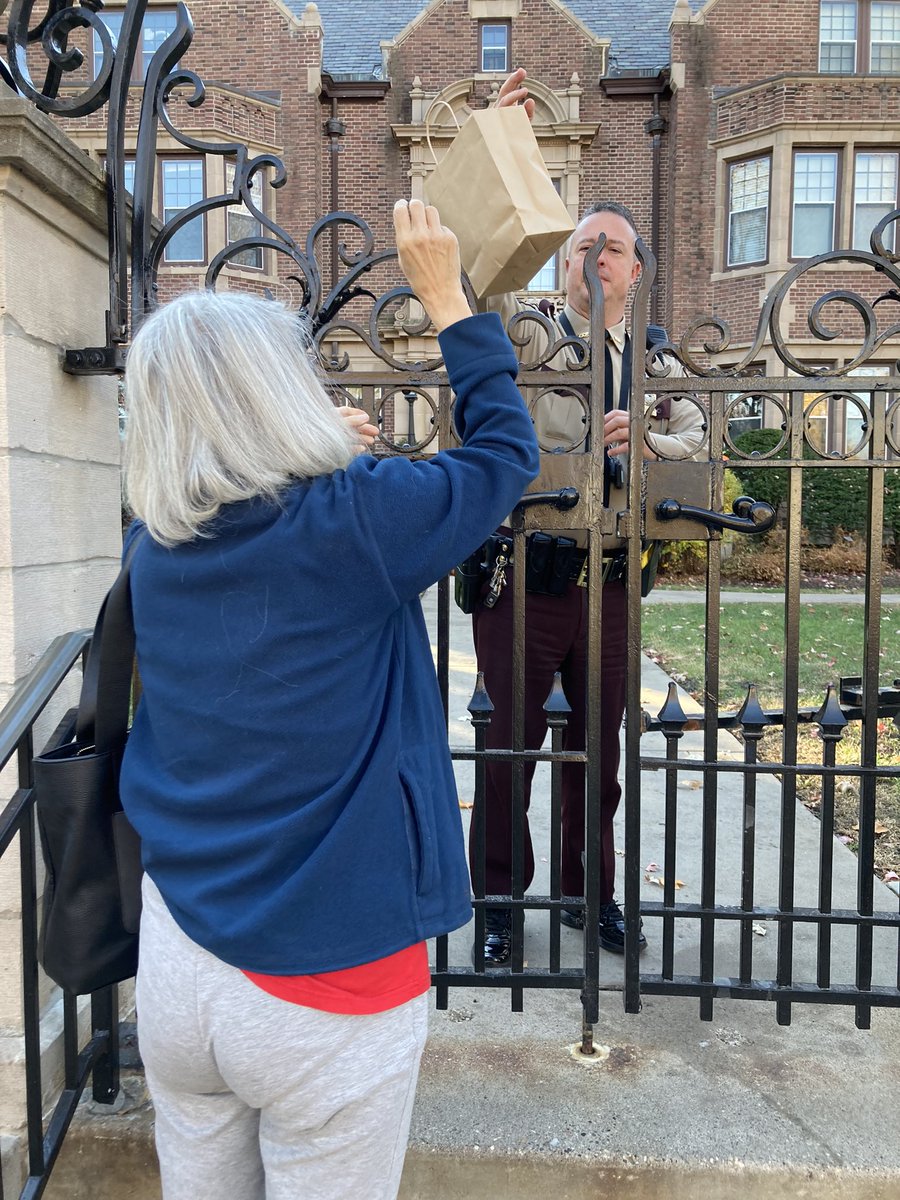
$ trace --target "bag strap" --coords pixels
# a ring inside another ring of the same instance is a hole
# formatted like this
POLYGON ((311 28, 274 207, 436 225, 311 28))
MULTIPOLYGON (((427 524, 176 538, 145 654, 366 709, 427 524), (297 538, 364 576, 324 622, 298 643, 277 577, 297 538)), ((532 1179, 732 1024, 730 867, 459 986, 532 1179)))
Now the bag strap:
POLYGON ((98 753, 109 752, 123 745, 127 733, 135 649, 135 634, 131 607, 130 568, 135 553, 145 536, 143 532, 137 535, 128 552, 115 582, 103 601, 97 618, 85 668, 76 724, 76 738, 79 743, 94 746, 98 753))
POLYGON ((451 105, 445 101, 441 100, 434 100, 429 108, 424 120, 427 145, 436 166, 438 161, 431 140, 431 131, 429 123, 429 119, 433 111, 437 108, 442 107, 448 110, 455 124, 457 133, 460 129, 460 125, 455 112, 451 105))

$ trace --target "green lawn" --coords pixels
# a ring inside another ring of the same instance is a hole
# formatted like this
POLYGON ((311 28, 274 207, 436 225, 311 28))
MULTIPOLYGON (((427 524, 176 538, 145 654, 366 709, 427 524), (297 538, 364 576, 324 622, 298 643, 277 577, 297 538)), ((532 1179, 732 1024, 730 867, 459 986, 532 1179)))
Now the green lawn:
MULTIPOLYGON (((719 710, 737 711, 745 696, 748 683, 756 683, 763 708, 782 708, 784 645, 784 608, 773 599, 773 603, 724 603, 721 614, 719 710)), ((864 608, 860 605, 803 604, 799 635, 800 646, 799 707, 818 707, 829 683, 837 683, 841 676, 861 675, 864 631, 864 608)), ((704 687, 705 611, 702 605, 650 603, 642 607, 642 644, 646 652, 700 701, 704 687)), ((879 873, 900 873, 900 779, 882 779, 877 782, 875 810, 878 831, 874 866, 879 873)), ((883 608, 881 627, 879 685, 891 686, 900 676, 900 605, 883 608)), ((857 781, 849 776, 839 782, 835 803, 836 832, 854 848, 859 818, 859 790, 857 781)), ((884 719, 877 726, 877 765, 900 766, 900 731, 892 720, 884 719)), ((822 745, 814 725, 800 724, 797 762, 822 763, 822 745)), ((860 763, 860 722, 851 722, 837 746, 837 763, 860 763)), ((811 811, 817 812, 821 799, 821 777, 799 776, 798 796, 811 811)), ((767 729, 760 745, 761 759, 781 763, 781 728, 767 729)))
MULTIPOLYGON (((784 608, 774 597, 772 603, 743 604, 728 602, 722 605, 719 658, 721 709, 741 705, 748 682, 757 684, 762 706, 781 706, 784 651, 784 608)), ((803 707, 820 703, 829 682, 837 683, 838 677, 862 674, 864 608, 860 605, 809 604, 801 606, 800 633, 800 702, 803 707)), ((690 691, 699 692, 704 687, 705 613, 703 605, 650 603, 642 607, 642 641, 644 648, 690 691)), ((883 687, 900 677, 900 606, 884 606, 882 615, 879 678, 883 687)))

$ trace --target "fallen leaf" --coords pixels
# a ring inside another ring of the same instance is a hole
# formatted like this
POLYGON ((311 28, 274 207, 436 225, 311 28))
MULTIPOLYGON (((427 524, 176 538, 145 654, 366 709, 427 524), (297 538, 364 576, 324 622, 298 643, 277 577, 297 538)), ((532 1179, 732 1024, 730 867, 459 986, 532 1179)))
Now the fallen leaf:
MULTIPOLYGON (((881 836, 889 831, 888 826, 879 820, 876 820, 874 827, 874 832, 875 836, 881 836)), ((852 827, 853 832, 859 833, 860 829, 860 825, 858 823, 852 827)))
POLYGON ((698 780, 684 780, 679 783, 679 787, 690 790, 698 790, 701 786, 701 782, 698 780))
MULTIPOLYGON (((648 882, 664 889, 666 881, 664 876, 659 875, 645 874, 644 878, 648 882)), ((682 889, 685 885, 683 881, 675 879, 674 886, 676 890, 682 889)))
POLYGON ((757 923, 752 923, 752 932, 759 936, 767 936, 767 929, 764 925, 757 923))
POLYGON ((654 862, 649 862, 645 868, 645 871, 649 873, 655 873, 659 871, 660 867, 658 863, 654 862))
POLYGON ((469 801, 459 800, 459 808, 465 810, 471 809, 475 806, 473 801, 469 801))

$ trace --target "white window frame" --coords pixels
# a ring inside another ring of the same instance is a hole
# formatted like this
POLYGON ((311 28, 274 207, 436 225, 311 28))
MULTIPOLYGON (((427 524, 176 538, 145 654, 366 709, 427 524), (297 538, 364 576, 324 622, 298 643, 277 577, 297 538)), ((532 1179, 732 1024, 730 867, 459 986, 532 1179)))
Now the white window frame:
MULTIPOLYGON (((870 15, 869 19, 870 23, 869 59, 868 66, 870 73, 888 75, 896 73, 893 67, 883 68, 876 68, 874 61, 876 43, 874 39, 874 25, 873 20, 876 8, 891 8, 900 18, 900 4, 895 0, 871 0, 869 11, 870 15)), ((880 47, 887 46, 896 46, 900 50, 900 26, 898 26, 897 37, 887 42, 883 41, 876 44, 880 47)))
POLYGON ((854 0, 822 0, 820 5, 819 24, 819 72, 827 74, 851 74, 856 72, 859 49, 859 29, 860 17, 859 4, 854 0), (835 6, 838 2, 845 4, 852 4, 855 11, 854 28, 855 35, 853 39, 833 40, 826 41, 824 37, 824 19, 827 9, 835 6), (851 64, 848 71, 834 69, 823 65, 823 55, 826 46, 830 47, 837 46, 852 46, 851 64))
POLYGON ((766 152, 731 162, 727 164, 727 195, 726 266, 730 268, 761 265, 768 261, 769 222, 771 203, 772 165, 772 151, 766 152), (742 214, 761 211, 765 213, 765 226, 763 252, 760 258, 738 260, 734 256, 732 243, 736 217, 742 214), (765 204, 749 208, 735 209, 734 204, 734 181, 736 172, 753 164, 762 162, 767 164, 767 176, 765 204))
MULTIPOLYGON (((205 162, 202 157, 172 156, 161 155, 159 159, 159 193, 164 225, 177 213, 182 211, 204 197, 206 193, 205 162), (201 175, 201 194, 184 205, 167 204, 166 185, 166 168, 167 164, 199 164, 201 175)), ((164 251, 164 261, 166 265, 201 264, 207 262, 207 237, 204 213, 196 218, 199 223, 202 241, 200 257, 175 257, 173 253, 173 239, 168 242, 164 251)), ((178 232, 183 232, 190 227, 190 223, 178 232)))
MULTIPOLYGON (((165 17, 172 19, 166 23, 172 27, 165 30, 159 44, 176 28, 177 11, 174 5, 163 8, 147 8, 142 26, 140 44, 135 59, 130 84, 137 86, 142 85, 146 77, 150 62, 158 46, 153 44, 147 49, 148 21, 152 29, 154 18, 165 17)), ((124 13, 124 8, 109 8, 101 11, 97 14, 109 30, 114 51, 116 50, 124 13), (115 33, 110 27, 110 17, 118 24, 115 33)), ((93 63, 93 78, 97 76, 102 59, 102 49, 99 37, 95 32, 91 40, 93 63)))
POLYGON ((508 22, 490 22, 486 21, 481 23, 479 35, 481 72, 487 74, 506 74, 509 70, 511 34, 511 28, 508 22), (485 46, 485 35, 487 31, 498 29, 503 30, 503 66, 485 66, 486 55, 497 53, 501 48, 497 46, 485 46))
MULTIPOLYGON (((240 205, 230 205, 226 207, 226 244, 230 245, 246 236, 262 236, 264 232, 262 225, 242 202, 240 205), (256 228, 253 234, 243 233, 233 237, 231 220, 236 217, 250 218, 256 228)), ((254 255, 257 261, 253 262, 243 262, 233 258, 229 259, 227 265, 231 267, 262 271, 264 267, 264 252, 262 246, 245 250, 241 254, 254 255)), ((255 202, 261 212, 265 212, 264 201, 264 188, 265 176, 263 171, 258 171, 252 180, 251 191, 255 202)), ((236 162, 225 160, 225 191, 229 193, 233 191, 236 171, 236 162)))
MULTIPOLYGON (((893 158, 895 166, 894 173, 894 195, 876 203, 868 201, 870 207, 883 207, 889 205, 888 212, 897 207, 900 194, 900 151, 892 149, 862 148, 855 152, 853 166, 853 201, 851 219, 851 244, 855 249, 870 250, 869 236, 877 221, 867 222, 867 232, 864 239, 860 238, 857 233, 858 210, 866 201, 859 200, 859 167, 861 158, 876 156, 893 158)), ((886 249, 893 249, 894 237, 896 225, 887 230, 886 249)))
POLYGON ((793 154, 791 236, 790 257, 795 259, 810 257, 833 250, 837 234, 838 194, 840 171, 840 150, 822 149, 801 150, 795 149, 793 154), (827 157, 833 159, 834 163, 832 196, 830 200, 814 199, 798 200, 798 163, 802 158, 827 157), (828 207, 831 211, 831 236, 828 244, 812 251, 801 251, 797 246, 798 227, 798 210, 828 207))

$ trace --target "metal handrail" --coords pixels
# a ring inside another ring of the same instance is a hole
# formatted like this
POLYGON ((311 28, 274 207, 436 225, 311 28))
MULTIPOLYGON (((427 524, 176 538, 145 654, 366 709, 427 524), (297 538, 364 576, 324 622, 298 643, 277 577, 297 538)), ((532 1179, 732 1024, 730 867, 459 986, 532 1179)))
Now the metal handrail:
POLYGON ((57 636, 24 681, 14 690, 9 700, 0 712, 0 771, 5 766, 17 749, 21 741, 61 684, 89 643, 92 630, 83 630, 57 636))

